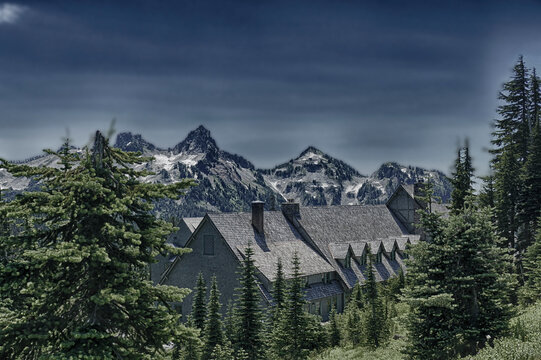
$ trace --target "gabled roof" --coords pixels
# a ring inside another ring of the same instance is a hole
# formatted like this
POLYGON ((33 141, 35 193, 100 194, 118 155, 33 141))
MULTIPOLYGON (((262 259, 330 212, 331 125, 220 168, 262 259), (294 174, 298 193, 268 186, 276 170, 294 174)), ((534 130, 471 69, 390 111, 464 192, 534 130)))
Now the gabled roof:
MULTIPOLYGON (((336 249, 339 244, 350 244, 364 242, 369 244, 372 253, 376 254, 381 244, 381 238, 398 237, 409 234, 407 230, 392 213, 386 205, 348 205, 344 206, 316 207, 301 207, 297 220, 304 230, 333 267, 347 286, 352 288, 362 274, 356 273, 351 269, 345 269, 334 257, 331 248, 336 249)), ((381 272, 390 276, 391 271, 381 272)))
POLYGON ((242 260, 248 245, 254 250, 253 260, 256 266, 263 275, 272 282, 275 278, 277 259, 282 261, 284 272, 286 278, 291 276, 291 265, 295 252, 300 260, 300 270, 303 275, 311 275, 334 271, 333 267, 321 256, 305 242, 295 227, 291 225, 280 211, 265 211, 264 216, 264 235, 260 234, 251 224, 251 213, 232 213, 208 214, 209 218, 238 258, 242 260))
POLYGON ((182 220, 187 226, 189 230, 190 230, 192 234, 202 221, 203 219, 203 217, 191 217, 186 218, 182 218, 182 220))
POLYGON ((341 260, 346 259, 347 254, 349 250, 349 244, 343 243, 340 244, 332 243, 330 244, 329 245, 329 249, 333 258, 341 260))

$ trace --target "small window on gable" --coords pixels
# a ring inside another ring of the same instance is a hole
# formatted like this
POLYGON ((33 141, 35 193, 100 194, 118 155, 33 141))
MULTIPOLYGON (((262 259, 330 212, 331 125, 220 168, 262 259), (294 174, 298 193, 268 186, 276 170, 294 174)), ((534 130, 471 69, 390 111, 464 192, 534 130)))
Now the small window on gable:
POLYGON ((396 259, 396 250, 394 247, 393 249, 390 256, 392 261, 395 261, 396 259))
POLYGON ((347 254, 346 253, 345 264, 345 268, 351 268, 351 256, 349 252, 349 250, 347 254))
POLYGON ((378 252, 376 256, 376 263, 381 263, 382 261, 382 252, 381 250, 379 251, 378 252))
POLYGON ((363 251, 363 253, 360 260, 361 260, 361 265, 366 265, 367 261, 367 251, 363 251))
POLYGON ((206 255, 214 255, 214 236, 212 235, 204 235, 203 240, 203 254, 206 255))

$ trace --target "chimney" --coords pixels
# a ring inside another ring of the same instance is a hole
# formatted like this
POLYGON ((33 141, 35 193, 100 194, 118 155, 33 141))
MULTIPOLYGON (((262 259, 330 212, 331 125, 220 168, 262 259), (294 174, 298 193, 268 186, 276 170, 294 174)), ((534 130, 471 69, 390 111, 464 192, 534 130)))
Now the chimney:
POLYGON ((289 199, 285 202, 281 204, 281 208, 283 213, 286 218, 290 219, 298 216, 300 212, 299 207, 299 203, 294 201, 294 199, 289 199))
POLYGON ((265 203, 261 201, 256 201, 252 202, 252 224, 259 233, 262 234, 264 233, 264 225, 263 227, 264 219, 264 207, 265 203))

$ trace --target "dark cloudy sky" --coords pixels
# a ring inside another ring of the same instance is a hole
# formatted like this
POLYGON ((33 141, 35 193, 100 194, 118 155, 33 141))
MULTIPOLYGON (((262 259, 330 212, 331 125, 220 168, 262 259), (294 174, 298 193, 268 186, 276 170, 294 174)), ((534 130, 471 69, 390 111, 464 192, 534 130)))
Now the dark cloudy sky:
POLYGON ((458 139, 470 137, 476 167, 483 173, 487 171, 490 124, 496 115, 497 93, 521 53, 528 66, 541 66, 541 1, 306 1, 221 0, 217 1, 147 0, 115 1, 26 1, 4 3, 0 0, 0 158, 20 159, 40 153, 45 147, 58 148, 67 128, 76 145, 85 145, 95 129, 107 129, 112 118, 117 118, 117 130, 141 133, 146 139, 162 147, 173 146, 201 123, 208 128, 222 149, 244 155, 258 167, 269 167, 295 156, 310 144, 353 165, 363 173, 370 173, 386 160, 449 171, 458 139))

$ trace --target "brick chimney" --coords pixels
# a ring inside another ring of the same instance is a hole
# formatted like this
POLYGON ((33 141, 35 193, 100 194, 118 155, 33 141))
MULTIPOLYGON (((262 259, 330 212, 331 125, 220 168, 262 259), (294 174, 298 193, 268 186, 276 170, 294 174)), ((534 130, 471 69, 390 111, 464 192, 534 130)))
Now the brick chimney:
POLYGON ((265 203, 261 201, 255 201, 253 202, 252 203, 252 224, 259 233, 262 234, 264 233, 264 207, 265 203))
POLYGON ((288 199, 288 201, 281 204, 281 209, 285 217, 289 219, 296 217, 300 214, 299 203, 294 201, 293 199, 288 199))

